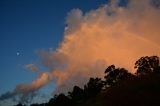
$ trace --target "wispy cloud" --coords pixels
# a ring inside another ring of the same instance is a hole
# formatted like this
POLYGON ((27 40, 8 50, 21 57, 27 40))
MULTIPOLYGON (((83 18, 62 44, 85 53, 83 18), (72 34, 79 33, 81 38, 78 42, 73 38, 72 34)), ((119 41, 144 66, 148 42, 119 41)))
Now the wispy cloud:
POLYGON ((39 67, 33 64, 28 64, 24 66, 26 67, 25 68, 29 69, 33 72, 39 72, 40 71, 39 67))

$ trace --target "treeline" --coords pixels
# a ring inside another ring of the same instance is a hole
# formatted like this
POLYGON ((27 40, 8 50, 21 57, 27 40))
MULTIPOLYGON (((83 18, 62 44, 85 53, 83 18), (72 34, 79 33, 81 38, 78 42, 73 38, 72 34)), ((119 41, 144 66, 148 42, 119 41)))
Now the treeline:
MULTIPOLYGON (((135 66, 136 72, 135 74, 130 73, 129 71, 124 68, 118 68, 113 65, 109 66, 105 71, 104 80, 103 80, 100 78, 90 78, 87 84, 85 84, 83 89, 77 86, 74 86, 73 90, 69 92, 68 91, 68 95, 65 95, 62 93, 58 95, 56 95, 52 98, 50 99, 48 103, 36 104, 32 104, 29 106, 84 106, 84 104, 91 100, 92 100, 98 97, 98 99, 102 97, 98 95, 100 95, 103 93, 112 91, 108 89, 115 89, 114 87, 118 85, 123 85, 122 82, 130 82, 125 84, 127 85, 132 82, 136 82, 136 84, 147 76, 152 75, 159 75, 160 73, 160 61, 158 56, 144 56, 146 57, 142 57, 135 62, 135 66)), ((14 106, 25 106, 20 103, 16 105, 14 106)), ((115 92, 118 90, 116 89, 114 92, 115 92)), ((108 94, 106 93, 106 95, 109 95, 109 92, 108 94)), ((92 106, 93 106, 93 104, 89 104, 92 106)), ((123 88, 121 87, 122 88, 117 88, 119 89, 123 88)), ((94 106, 98 106, 98 105, 96 105, 94 106)), ((128 93, 127 96, 129 95, 128 93)), ((103 99, 105 100, 104 97, 103 99)), ((92 103, 94 102, 93 100, 92 103)), ((143 81, 142 83, 144 83, 143 81)), ((99 102, 101 101, 97 101, 99 102)), ((100 105, 101 103, 99 105, 100 105)))

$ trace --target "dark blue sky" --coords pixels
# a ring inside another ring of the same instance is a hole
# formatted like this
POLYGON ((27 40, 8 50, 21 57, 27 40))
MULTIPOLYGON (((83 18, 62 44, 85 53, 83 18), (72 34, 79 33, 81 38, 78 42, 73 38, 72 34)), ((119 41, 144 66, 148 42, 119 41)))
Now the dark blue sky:
MULTIPOLYGON (((107 0, 0 0, 0 46, 1 50, 0 55, 0 94, 1 94, 7 91, 13 90, 17 84, 22 83, 29 83, 33 80, 36 79, 37 75, 26 69, 24 67, 25 64, 37 62, 38 58, 36 51, 42 49, 57 48, 63 38, 63 34, 65 25, 65 19, 68 12, 74 8, 80 8, 84 12, 97 8, 101 5, 107 2, 107 0), (19 55, 16 54, 18 51, 19 55)), ((49 89, 51 90, 53 86, 49 86, 49 88, 44 88, 50 92, 49 89)))

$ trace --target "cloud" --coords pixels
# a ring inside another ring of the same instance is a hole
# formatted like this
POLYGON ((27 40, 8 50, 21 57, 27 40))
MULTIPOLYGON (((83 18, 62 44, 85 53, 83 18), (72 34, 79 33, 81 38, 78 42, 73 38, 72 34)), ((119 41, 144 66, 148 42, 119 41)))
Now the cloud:
POLYGON ((37 79, 31 82, 33 83, 29 84, 18 84, 14 90, 10 92, 7 92, 1 95, 0 97, 0 101, 8 99, 12 98, 10 99, 15 99, 15 98, 18 94, 19 98, 18 96, 18 101, 25 102, 27 102, 28 103, 35 95, 38 90, 47 84, 51 81, 49 73, 45 72, 43 73, 41 73, 38 78, 39 79, 37 79))
POLYGON ((0 96, 0 100, 3 100, 8 99, 14 97, 16 94, 16 92, 7 92, 5 93, 0 96))
MULTIPOLYGON (((30 84, 23 84, 17 85, 15 91, 19 93, 27 94, 34 91, 38 90, 49 83, 51 81, 56 81, 57 89, 53 92, 66 92, 72 89, 73 86, 76 85, 83 86, 88 80, 89 77, 93 77, 97 76, 102 77, 105 69, 108 65, 114 64, 119 67, 125 67, 130 71, 134 73, 136 71, 132 68, 134 67, 134 62, 142 56, 151 55, 156 55, 160 56, 160 29, 160 9, 157 5, 157 3, 152 3, 151 0, 129 0, 128 4, 124 7, 118 5, 119 0, 115 1, 113 0, 108 4, 104 5, 95 10, 84 13, 79 9, 74 9, 70 12, 68 14, 66 21, 66 25, 64 35, 64 39, 61 44, 56 50, 51 52, 45 51, 40 51, 39 53, 43 63, 43 65, 49 69, 49 72, 45 72, 40 75, 38 79, 34 81, 30 84)), ((29 65, 28 68, 35 70, 33 65, 29 65)))
POLYGON ((33 64, 28 64, 24 66, 29 69, 33 72, 38 72, 39 71, 39 67, 33 64))
POLYGON ((30 84, 19 84, 17 85, 15 90, 20 93, 28 94, 29 92, 33 92, 44 86, 48 83, 50 82, 50 77, 49 73, 45 72, 41 74, 40 74, 39 78, 36 80, 32 81, 32 83, 30 84))
POLYGON ((142 56, 149 55, 160 55, 160 29, 159 31, 160 25, 160 9, 151 4, 150 0, 141 1, 137 0, 130 0, 128 5, 126 7, 122 7, 118 6, 118 1, 114 1, 97 9, 84 13, 79 9, 73 9, 68 15, 67 22, 66 20, 67 28, 65 31, 64 41, 62 42, 60 47, 54 52, 49 54, 45 53, 42 56, 44 61, 50 64, 54 63, 59 64, 57 67, 53 65, 55 69, 51 68, 52 76, 56 79, 58 86, 57 91, 64 91, 65 92, 72 88, 72 87, 77 84, 82 87, 87 80, 87 78, 91 76, 104 76, 103 72, 107 66, 107 65, 114 64, 117 66, 126 68, 130 71, 134 73, 135 71, 133 68, 136 60, 142 56), (60 68, 60 66, 65 66, 65 68, 60 68))

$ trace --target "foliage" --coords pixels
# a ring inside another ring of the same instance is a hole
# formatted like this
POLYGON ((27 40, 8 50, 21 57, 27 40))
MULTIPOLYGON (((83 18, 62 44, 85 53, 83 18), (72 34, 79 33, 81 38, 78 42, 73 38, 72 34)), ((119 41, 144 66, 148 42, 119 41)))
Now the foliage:
POLYGON ((60 106, 70 106, 70 99, 62 93, 60 94, 55 98, 50 100, 48 104, 46 105, 49 106, 53 106, 51 105, 60 106))
POLYGON ((73 91, 72 92, 68 92, 69 95, 67 95, 71 98, 72 102, 74 102, 78 103, 83 101, 85 97, 85 95, 84 90, 77 86, 74 86, 73 91))
POLYGON ((84 87, 85 92, 87 96, 91 97, 97 95, 101 90, 103 86, 103 80, 102 82, 101 78, 90 78, 89 81, 84 87))
POLYGON ((16 105, 14 106, 26 106, 24 105, 20 103, 19 103, 16 105))
POLYGON ((134 76, 125 69, 123 68, 116 68, 114 67, 116 66, 112 65, 110 66, 105 70, 105 74, 107 74, 103 77, 106 79, 105 84, 105 85, 109 86, 113 86, 114 84, 120 80, 125 80, 129 78, 132 78, 134 76))
POLYGON ((159 57, 155 56, 149 56, 151 57, 147 56, 144 56, 146 57, 142 57, 136 61, 135 65, 135 69, 137 69, 137 70, 136 74, 139 75, 144 75, 148 73, 156 72, 160 72, 160 64, 159 57))

